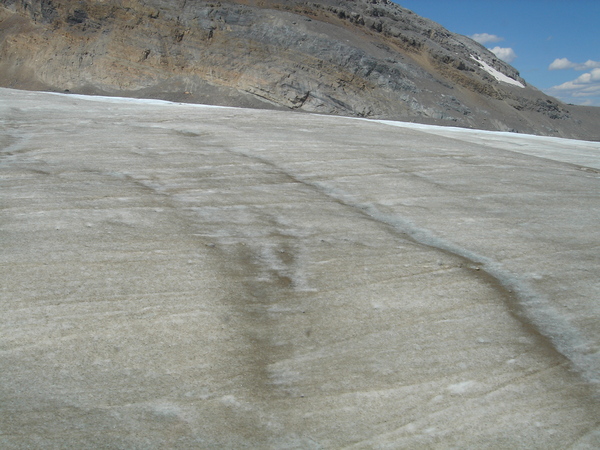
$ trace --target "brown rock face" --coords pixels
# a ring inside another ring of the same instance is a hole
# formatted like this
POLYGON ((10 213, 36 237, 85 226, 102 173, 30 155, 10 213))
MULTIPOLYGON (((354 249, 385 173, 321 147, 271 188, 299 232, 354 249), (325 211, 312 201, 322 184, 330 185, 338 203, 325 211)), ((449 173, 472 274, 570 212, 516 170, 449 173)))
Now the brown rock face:
POLYGON ((1 0, 0 5, 0 86, 155 98, 212 104, 292 109, 330 114, 397 119, 470 127, 600 140, 595 124, 600 117, 598 109, 565 105, 528 85, 512 67, 469 38, 455 34, 386 0, 256 1, 141 0, 101 1, 1 0), (509 83, 497 80, 485 66, 513 81, 509 83))

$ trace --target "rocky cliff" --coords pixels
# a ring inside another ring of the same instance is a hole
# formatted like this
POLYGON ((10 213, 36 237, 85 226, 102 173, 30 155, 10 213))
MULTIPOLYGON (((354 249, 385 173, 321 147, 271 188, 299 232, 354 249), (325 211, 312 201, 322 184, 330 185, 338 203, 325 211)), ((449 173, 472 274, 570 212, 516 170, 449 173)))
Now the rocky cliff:
POLYGON ((1 0, 0 5, 0 86, 141 97, 226 105, 292 109, 330 114, 392 119, 599 140, 600 109, 566 105, 528 85, 511 66, 497 59, 491 52, 465 36, 458 35, 387 0, 287 0, 241 0, 219 1, 180 0, 86 0, 1 0))

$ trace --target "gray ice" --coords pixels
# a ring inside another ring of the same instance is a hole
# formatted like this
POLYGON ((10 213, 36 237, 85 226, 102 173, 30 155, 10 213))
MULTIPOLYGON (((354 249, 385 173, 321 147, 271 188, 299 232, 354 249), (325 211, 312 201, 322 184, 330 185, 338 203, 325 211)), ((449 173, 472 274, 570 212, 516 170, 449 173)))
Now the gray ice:
POLYGON ((0 271, 0 448, 596 448, 600 446, 598 390, 600 319, 600 143, 294 113, 27 92, 0 89, 0 271))

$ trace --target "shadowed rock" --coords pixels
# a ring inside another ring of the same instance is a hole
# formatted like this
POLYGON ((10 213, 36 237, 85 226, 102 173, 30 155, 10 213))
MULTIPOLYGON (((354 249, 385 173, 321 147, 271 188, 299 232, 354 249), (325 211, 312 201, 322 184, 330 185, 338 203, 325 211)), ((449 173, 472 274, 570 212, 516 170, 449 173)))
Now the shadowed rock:
POLYGON ((421 122, 597 140, 598 109, 565 105, 528 85, 511 66, 471 39, 456 34, 387 0, 247 1, 150 0, 146 1, 76 1, 4 0, 0 1, 0 85, 10 87, 157 98, 189 102, 285 109, 364 117, 401 119, 421 122))

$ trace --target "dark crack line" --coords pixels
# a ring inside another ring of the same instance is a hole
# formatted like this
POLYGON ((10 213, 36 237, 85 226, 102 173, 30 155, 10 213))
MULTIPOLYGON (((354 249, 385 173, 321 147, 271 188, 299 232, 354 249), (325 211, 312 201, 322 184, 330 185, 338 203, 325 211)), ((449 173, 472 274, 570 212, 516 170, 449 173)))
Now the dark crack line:
POLYGON ((457 245, 438 236, 430 230, 419 227, 407 219, 397 215, 383 213, 373 204, 360 201, 350 194, 337 188, 307 179, 298 174, 294 174, 266 158, 239 151, 228 149, 230 153, 247 158, 273 168, 280 174, 288 177, 295 182, 303 185, 340 204, 353 209, 371 220, 387 226, 396 234, 413 242, 445 253, 464 260, 467 264, 476 266, 502 289, 503 297, 507 299, 509 310, 523 325, 550 345, 557 352, 567 358, 587 382, 600 383, 598 372, 600 365, 600 354, 585 354, 587 344, 578 331, 551 306, 546 296, 538 292, 522 277, 507 270, 497 261, 457 245))

